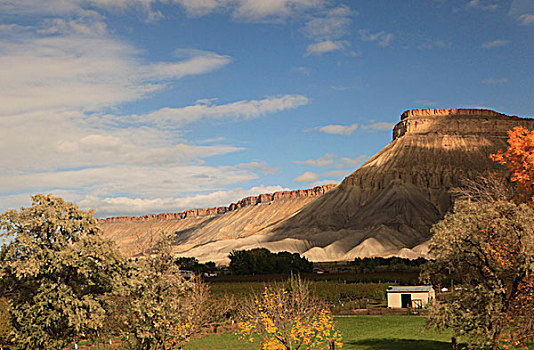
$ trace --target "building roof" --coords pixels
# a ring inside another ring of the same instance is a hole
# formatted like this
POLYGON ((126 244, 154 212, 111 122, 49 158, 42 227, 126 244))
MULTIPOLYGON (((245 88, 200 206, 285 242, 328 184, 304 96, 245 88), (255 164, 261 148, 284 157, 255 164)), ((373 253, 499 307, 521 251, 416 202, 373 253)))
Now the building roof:
POLYGON ((393 292, 391 293, 400 292, 407 292, 411 293, 418 292, 430 292, 432 288, 432 286, 390 286, 387 288, 387 292, 393 292))

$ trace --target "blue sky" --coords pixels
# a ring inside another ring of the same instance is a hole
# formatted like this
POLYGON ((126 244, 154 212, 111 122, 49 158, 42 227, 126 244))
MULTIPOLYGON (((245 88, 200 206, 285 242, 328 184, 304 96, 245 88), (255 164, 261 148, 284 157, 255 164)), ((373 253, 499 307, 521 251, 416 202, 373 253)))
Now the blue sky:
POLYGON ((288 189, 308 188, 319 184, 339 182, 391 140, 391 130, 404 110, 414 108, 488 108, 514 115, 534 117, 534 2, 527 0, 501 1, 486 0, 438 1, 214 0, 0 0, 0 211, 30 204, 29 195, 49 192, 97 211, 97 216, 138 215, 228 204, 246 196, 288 189))

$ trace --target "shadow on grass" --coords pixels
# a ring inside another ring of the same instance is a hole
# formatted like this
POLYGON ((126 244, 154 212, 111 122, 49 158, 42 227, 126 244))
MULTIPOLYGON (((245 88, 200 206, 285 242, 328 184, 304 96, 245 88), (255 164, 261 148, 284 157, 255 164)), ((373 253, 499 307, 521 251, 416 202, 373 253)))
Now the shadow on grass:
POLYGON ((355 345, 367 350, 440 350, 451 349, 451 343, 447 342, 430 340, 397 339, 395 338, 386 338, 384 339, 368 339, 356 341, 350 341, 344 342, 344 345, 355 345))

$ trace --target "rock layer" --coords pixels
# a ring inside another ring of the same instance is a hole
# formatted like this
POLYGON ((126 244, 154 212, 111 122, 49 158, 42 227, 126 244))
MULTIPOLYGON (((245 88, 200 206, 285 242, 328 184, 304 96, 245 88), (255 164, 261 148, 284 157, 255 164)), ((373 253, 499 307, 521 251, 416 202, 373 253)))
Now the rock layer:
POLYGON ((325 193, 336 186, 332 184, 328 184, 314 187, 310 189, 287 191, 282 191, 254 196, 247 197, 226 207, 218 207, 191 209, 182 212, 172 213, 151 214, 137 217, 133 216, 123 216, 111 217, 99 220, 100 223, 123 222, 154 221, 152 220, 178 220, 195 217, 199 217, 222 214, 248 206, 269 203, 273 201, 279 200, 299 198, 316 197, 325 193))
POLYGON ((502 167, 491 161, 488 155, 506 147, 507 131, 520 124, 534 130, 534 119, 508 116, 491 110, 467 109, 421 109, 405 111, 401 116, 401 121, 393 128, 393 141, 337 186, 298 191, 291 191, 246 198, 228 207, 201 209, 174 214, 164 214, 127 219, 107 219, 102 225, 107 236, 118 241, 123 249, 132 251, 134 237, 145 238, 162 229, 174 232, 174 243, 177 254, 196 257, 203 261, 211 260, 225 262, 231 249, 248 249, 261 246, 276 251, 284 250, 298 252, 315 261, 349 260, 357 257, 394 255, 412 258, 425 255, 428 250, 429 230, 452 206, 449 190, 462 184, 462 178, 474 179, 489 172, 503 171, 502 167))

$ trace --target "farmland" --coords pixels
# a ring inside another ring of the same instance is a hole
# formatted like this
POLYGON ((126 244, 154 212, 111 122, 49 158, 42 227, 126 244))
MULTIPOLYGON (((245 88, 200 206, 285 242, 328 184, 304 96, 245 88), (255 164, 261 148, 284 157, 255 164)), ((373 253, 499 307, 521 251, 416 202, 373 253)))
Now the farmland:
MULTIPOLYGON (((410 350, 414 349, 429 350, 450 349, 450 343, 451 337, 449 333, 438 333, 432 330, 421 331, 426 323, 426 318, 419 316, 352 316, 348 317, 335 317, 336 327, 343 333, 343 349, 372 350, 410 350)), ((212 334, 196 339, 186 346, 185 349, 193 350, 244 349, 258 349, 259 344, 251 343, 246 343, 240 340, 231 331, 223 334, 212 334)))

